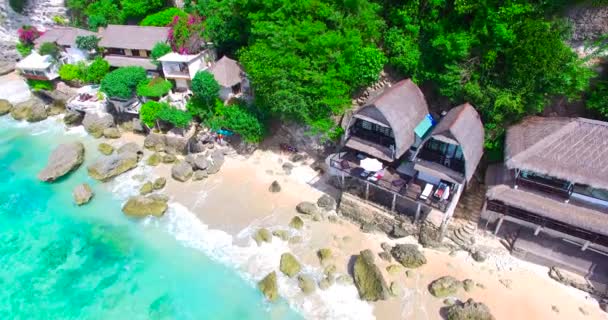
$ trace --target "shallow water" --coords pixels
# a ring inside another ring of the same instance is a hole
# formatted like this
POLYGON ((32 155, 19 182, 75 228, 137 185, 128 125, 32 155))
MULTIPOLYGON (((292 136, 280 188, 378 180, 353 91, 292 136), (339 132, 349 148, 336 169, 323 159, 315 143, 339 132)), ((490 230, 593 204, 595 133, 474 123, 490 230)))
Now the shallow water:
MULTIPOLYGON (((126 195, 108 192, 108 187, 94 181, 86 175, 86 164, 66 178, 53 184, 41 183, 36 178, 36 173, 45 165, 47 157, 55 146, 64 141, 83 140, 87 147, 87 162, 97 157, 96 142, 85 136, 77 129, 68 133, 51 119, 31 126, 2 117, 0 121, 0 272, 0 319, 284 319, 301 319, 299 315, 284 301, 272 304, 266 303, 251 280, 243 278, 237 270, 206 255, 203 251, 184 245, 166 225, 157 221, 137 221, 126 218, 119 209, 126 195), (82 182, 90 183, 95 193, 92 202, 81 208, 73 204, 71 190, 82 182)), ((116 182, 115 190, 122 190, 116 182)))

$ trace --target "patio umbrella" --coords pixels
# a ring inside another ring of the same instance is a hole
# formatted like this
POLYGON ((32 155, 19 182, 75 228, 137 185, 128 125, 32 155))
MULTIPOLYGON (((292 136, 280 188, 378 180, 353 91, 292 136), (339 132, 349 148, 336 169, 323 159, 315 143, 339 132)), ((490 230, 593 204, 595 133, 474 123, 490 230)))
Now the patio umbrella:
POLYGON ((366 158, 360 161, 360 167, 367 171, 372 172, 376 172, 382 169, 383 167, 383 163, 378 160, 374 158, 366 158))

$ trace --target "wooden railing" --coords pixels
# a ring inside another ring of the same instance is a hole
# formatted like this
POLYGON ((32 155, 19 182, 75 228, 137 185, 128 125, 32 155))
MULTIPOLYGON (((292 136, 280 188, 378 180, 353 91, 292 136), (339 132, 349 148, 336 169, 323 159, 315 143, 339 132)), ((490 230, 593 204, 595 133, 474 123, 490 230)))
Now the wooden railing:
POLYGON ((525 178, 521 176, 517 176, 515 182, 518 187, 522 187, 543 192, 552 195, 557 196, 565 200, 569 198, 572 191, 571 187, 567 189, 559 187, 538 181, 530 179, 525 178))

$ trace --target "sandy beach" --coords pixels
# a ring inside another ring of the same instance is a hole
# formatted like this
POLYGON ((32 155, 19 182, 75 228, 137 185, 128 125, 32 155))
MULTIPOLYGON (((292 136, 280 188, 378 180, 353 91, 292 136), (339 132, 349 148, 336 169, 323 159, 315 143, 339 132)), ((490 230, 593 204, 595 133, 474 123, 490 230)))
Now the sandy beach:
MULTIPOLYGON (((162 192, 170 196, 172 202, 182 204, 210 229, 221 230, 232 236, 234 245, 264 252, 271 248, 291 251, 317 279, 321 279, 323 269, 316 255, 317 249, 330 248, 334 255, 332 261, 340 274, 347 274, 348 264, 352 257, 367 248, 376 253, 382 252, 381 243, 417 243, 413 236, 393 241, 383 234, 365 234, 358 227, 330 212, 338 218, 315 221, 301 214, 306 226, 300 231, 289 228, 288 223, 297 214, 295 207, 301 200, 314 202, 330 188, 311 167, 312 158, 297 164, 289 175, 281 168, 290 155, 271 151, 258 150, 248 157, 233 154, 228 155, 220 172, 201 181, 179 182, 171 178, 171 164, 162 164, 152 169, 153 176, 167 177, 167 186, 162 192), (291 236, 302 236, 302 242, 290 244, 274 236, 272 244, 256 245, 251 237, 261 226, 272 230, 287 230, 291 236), (273 180, 280 183, 282 191, 272 194, 268 189, 273 180)), ((489 259, 482 263, 475 262, 466 251, 451 252, 443 250, 422 249, 428 261, 423 267, 391 276, 386 269, 391 263, 375 258, 389 285, 394 280, 403 290, 402 295, 385 301, 370 303, 357 302, 373 307, 372 316, 378 319, 442 319, 440 311, 445 306, 443 299, 433 297, 428 290, 429 283, 442 276, 450 275, 460 280, 471 279, 477 285, 469 293, 461 289, 454 298, 465 301, 469 298, 485 303, 497 319, 607 319, 606 314, 601 311, 596 301, 585 293, 558 283, 548 277, 546 268, 515 259, 491 235, 478 235, 478 241, 492 250, 489 259)), ((311 305, 331 309, 336 300, 327 299, 319 288, 312 295, 304 296, 298 292, 296 279, 282 278, 278 284, 287 284, 291 288, 280 290, 296 308, 311 305)), ((241 268, 254 280, 262 278, 266 274, 254 268, 250 269, 243 264, 241 268)), ((121 140, 142 142, 143 137, 127 133, 121 140)), ((274 261, 266 261, 270 269, 279 270, 278 252, 274 261)), ((354 285, 333 285, 347 288, 349 303, 355 290, 354 285)), ((304 312, 309 317, 323 318, 323 313, 312 314, 304 312)), ((344 313, 341 318, 348 319, 348 313, 344 313)), ((261 254, 266 260, 270 256, 261 254)), ((153 152, 146 151, 146 157, 153 152)))

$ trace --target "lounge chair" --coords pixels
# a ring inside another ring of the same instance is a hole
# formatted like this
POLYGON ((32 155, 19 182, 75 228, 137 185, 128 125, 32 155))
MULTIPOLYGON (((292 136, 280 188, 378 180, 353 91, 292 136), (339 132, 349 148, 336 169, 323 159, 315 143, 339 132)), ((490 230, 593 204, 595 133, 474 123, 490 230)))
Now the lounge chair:
POLYGON ((429 199, 428 198, 432 193, 433 189, 433 185, 427 182, 420 196, 420 199, 425 200, 429 199))

